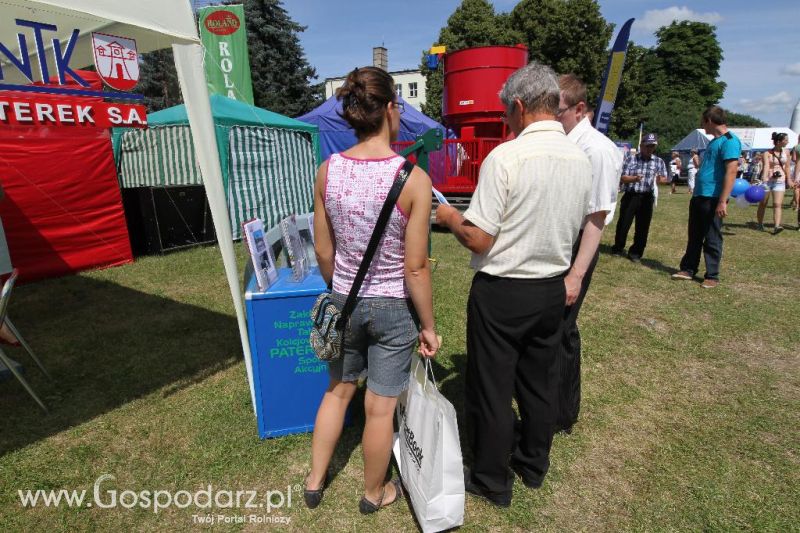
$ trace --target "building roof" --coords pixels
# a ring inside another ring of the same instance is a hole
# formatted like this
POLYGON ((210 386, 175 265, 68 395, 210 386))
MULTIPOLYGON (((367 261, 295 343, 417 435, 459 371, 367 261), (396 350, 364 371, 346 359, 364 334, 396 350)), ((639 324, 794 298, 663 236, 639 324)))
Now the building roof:
MULTIPOLYGON (((400 74, 410 74, 417 73, 421 74, 422 71, 419 69, 407 69, 403 70, 400 70, 387 72, 392 76, 400 74)), ((348 76, 344 75, 346 76, 332 77, 325 78, 325 82, 339 80, 344 80, 348 76)))

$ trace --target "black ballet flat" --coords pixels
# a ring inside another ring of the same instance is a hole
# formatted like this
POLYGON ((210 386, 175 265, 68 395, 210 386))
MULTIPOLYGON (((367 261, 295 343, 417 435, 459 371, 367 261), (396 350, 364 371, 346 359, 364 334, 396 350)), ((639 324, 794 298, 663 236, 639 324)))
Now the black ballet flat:
MULTIPOLYGON (((318 489, 312 490, 304 489, 304 499, 306 506, 310 509, 314 509, 319 506, 322 500, 325 490, 327 486, 329 476, 327 472, 322 483, 318 489)), ((308 477, 306 475, 306 483, 308 477)))
POLYGON ((377 504, 370 501, 364 495, 359 502, 359 511, 363 514, 371 514, 380 510, 381 508, 390 506, 403 498, 403 493, 402 484, 399 478, 395 478, 389 482, 394 485, 396 493, 395 499, 384 507, 383 502, 386 491, 386 485, 384 485, 382 494, 377 504))

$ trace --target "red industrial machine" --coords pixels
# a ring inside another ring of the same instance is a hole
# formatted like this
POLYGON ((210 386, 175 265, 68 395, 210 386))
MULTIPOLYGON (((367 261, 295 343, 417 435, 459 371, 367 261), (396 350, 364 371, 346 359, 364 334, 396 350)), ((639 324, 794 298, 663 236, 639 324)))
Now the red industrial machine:
MULTIPOLYGON (((477 184, 479 171, 482 162, 492 149, 507 139, 509 133, 503 120, 504 107, 498 95, 503 85, 513 72, 528 64, 528 48, 522 44, 514 46, 488 46, 464 49, 444 54, 443 124, 457 134, 456 139, 445 139, 443 144, 444 160, 443 172, 431 172, 435 187, 448 196, 468 196, 473 193, 477 184)), ((397 143, 396 148, 403 148, 406 143, 397 143)))

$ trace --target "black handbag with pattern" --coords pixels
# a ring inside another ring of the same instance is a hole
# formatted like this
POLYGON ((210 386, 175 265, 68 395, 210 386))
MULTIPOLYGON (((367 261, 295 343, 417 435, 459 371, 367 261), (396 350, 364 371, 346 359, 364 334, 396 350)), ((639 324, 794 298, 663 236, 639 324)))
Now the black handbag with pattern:
POLYGON ((385 200, 363 258, 344 306, 340 309, 333 300, 330 291, 320 294, 311 311, 312 328, 310 334, 310 344, 316 355, 321 361, 332 361, 340 358, 343 352, 345 335, 349 325, 349 318, 356 305, 356 299, 379 243, 383 235, 387 222, 414 165, 408 161, 405 161, 396 178, 385 200))

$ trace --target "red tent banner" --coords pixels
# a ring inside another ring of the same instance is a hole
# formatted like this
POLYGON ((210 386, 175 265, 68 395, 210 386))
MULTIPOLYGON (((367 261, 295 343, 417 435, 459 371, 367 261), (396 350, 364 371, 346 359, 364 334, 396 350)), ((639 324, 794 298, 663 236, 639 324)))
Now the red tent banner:
MULTIPOLYGON (((83 270, 120 265, 133 260, 111 144, 109 129, 118 115, 122 126, 128 109, 136 109, 144 124, 125 124, 146 128, 146 111, 144 106, 108 103, 101 98, 0 90, 0 180, 6 196, 0 203, 0 213, 13 266, 18 269, 21 282, 75 273, 83 270)), ((103 89, 97 72, 77 71, 93 90, 103 89)), ((36 83, 30 86, 45 91, 54 83, 49 84, 36 83)), ((68 82, 63 87, 70 88, 78 83, 68 82)))
POLYGON ((63 97, 57 98, 48 95, 19 97, 5 95, 0 90, 0 126, 71 126, 104 128, 119 127, 128 127, 143 128, 147 127, 145 106, 140 105, 108 103, 100 101, 83 101, 63 97))
POLYGON ((0 203, 0 211, 13 266, 19 269, 21 280, 29 281, 68 274, 88 269, 125 264, 133 260, 110 141, 110 130, 96 128, 74 129, 62 128, 0 127, 0 178, 6 197, 0 203))

